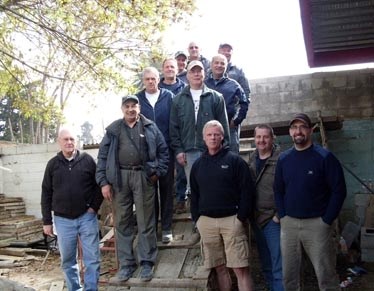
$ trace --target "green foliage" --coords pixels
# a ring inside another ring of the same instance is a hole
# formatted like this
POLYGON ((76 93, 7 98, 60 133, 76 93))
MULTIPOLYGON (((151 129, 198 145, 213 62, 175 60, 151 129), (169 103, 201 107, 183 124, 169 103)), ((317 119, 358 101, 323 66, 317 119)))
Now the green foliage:
POLYGON ((132 92, 137 89, 133 82, 145 66, 160 63, 164 54, 161 45, 164 30, 175 23, 187 21, 196 8, 194 0, 128 0, 83 0, 79 1, 67 0, 31 0, 27 1, 0 1, 0 71, 7 72, 10 68, 19 70, 15 76, 0 77, 0 97, 7 92, 14 92, 11 98, 15 98, 13 104, 17 106, 24 118, 42 122, 47 126, 54 120, 59 121, 61 114, 53 107, 57 103, 62 113, 70 97, 91 96, 97 92, 132 92), (39 84, 31 89, 29 84, 39 84), (22 91, 22 98, 15 97, 22 91), (20 73, 23 78, 17 77, 20 73))

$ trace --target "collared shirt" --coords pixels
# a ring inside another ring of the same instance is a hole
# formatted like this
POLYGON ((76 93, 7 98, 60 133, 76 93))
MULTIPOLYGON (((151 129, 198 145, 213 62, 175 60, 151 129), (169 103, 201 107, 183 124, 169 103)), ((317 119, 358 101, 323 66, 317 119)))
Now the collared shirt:
POLYGON ((141 129, 142 125, 140 120, 138 120, 135 125, 131 129, 124 121, 121 127, 121 130, 119 138, 119 143, 118 152, 119 162, 120 166, 131 166, 142 165, 140 152, 139 151, 141 148, 141 129), (135 144, 137 147, 136 149, 135 144))

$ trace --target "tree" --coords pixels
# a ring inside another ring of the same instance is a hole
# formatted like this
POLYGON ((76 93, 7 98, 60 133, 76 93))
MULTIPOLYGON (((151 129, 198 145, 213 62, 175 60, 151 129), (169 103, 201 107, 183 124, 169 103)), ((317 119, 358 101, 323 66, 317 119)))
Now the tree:
MULTIPOLYGON (((9 59, 11 65, 25 72, 25 79, 13 79, 13 83, 22 82, 22 86, 37 82, 39 86, 39 94, 49 101, 49 107, 57 103, 62 113, 71 96, 84 97, 94 92, 112 90, 132 92, 136 89, 133 84, 134 78, 145 66, 144 59, 149 63, 158 63, 164 54, 161 44, 163 30, 174 23, 186 21, 195 9, 195 0, 133 0, 129 1, 117 0, 84 0, 80 1, 68 0, 48 0, 44 1, 34 0, 25 1, 9 0, 0 2, 0 59, 9 59)), ((7 70, 9 64, 0 62, 0 69, 7 70)))
POLYGON ((91 131, 92 133, 93 127, 93 125, 87 121, 81 125, 81 129, 82 135, 80 139, 82 140, 84 144, 92 144, 94 141, 93 137, 91 131))

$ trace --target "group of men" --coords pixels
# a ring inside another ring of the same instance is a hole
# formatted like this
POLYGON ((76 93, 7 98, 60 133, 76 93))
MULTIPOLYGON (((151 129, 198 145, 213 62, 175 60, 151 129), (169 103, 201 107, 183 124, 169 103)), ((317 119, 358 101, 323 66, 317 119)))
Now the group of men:
POLYGON ((123 118, 114 121, 107 128, 99 149, 97 167, 92 158, 76 149, 74 134, 68 130, 61 130, 58 137, 61 152, 48 163, 42 185, 42 209, 45 235, 53 235, 52 212, 61 254, 62 267, 69 290, 82 290, 76 259, 76 246, 79 238, 83 248, 84 274, 84 290, 97 290, 100 263, 99 236, 96 214, 104 197, 112 203, 118 263, 118 272, 110 280, 114 283, 126 281, 132 277, 139 264, 141 281, 152 280, 157 254, 157 229, 159 216, 163 243, 168 243, 173 240, 172 228, 174 179, 177 205, 175 211, 186 212, 186 194, 191 198, 191 217, 200 235, 204 266, 216 270, 220 290, 231 290, 232 281, 227 268, 232 268, 237 278, 239 290, 254 290, 250 270, 248 226, 249 221, 254 231, 265 278, 271 290, 300 290, 299 273, 302 245, 314 265, 321 290, 338 290, 333 239, 333 223, 338 215, 346 194, 344 176, 338 161, 331 153, 312 143, 312 123, 306 114, 298 114, 291 120, 289 131, 295 147, 282 153, 275 143, 273 129, 266 124, 255 128, 256 150, 246 162, 239 155, 240 124, 246 118, 249 102, 249 84, 242 70, 231 64, 232 45, 226 43, 219 46, 218 53, 210 62, 200 54, 198 45, 192 41, 188 46, 189 56, 180 51, 172 58, 165 59, 162 65, 162 78, 156 68, 148 67, 143 70, 142 78, 144 89, 136 94, 123 97, 121 104, 123 118), (133 248, 136 224, 138 240, 136 258, 133 248))

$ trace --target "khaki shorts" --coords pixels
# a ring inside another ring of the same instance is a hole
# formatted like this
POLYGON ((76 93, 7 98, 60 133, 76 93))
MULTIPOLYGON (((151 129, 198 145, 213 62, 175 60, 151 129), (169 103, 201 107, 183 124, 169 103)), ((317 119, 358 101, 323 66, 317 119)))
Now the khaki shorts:
POLYGON ((236 215, 232 216, 220 218, 213 218, 205 216, 200 216, 196 224, 201 236, 201 249, 204 261, 204 268, 213 268, 225 264, 230 268, 240 268, 249 266, 249 249, 248 238, 244 227, 241 221, 237 219, 236 215))

